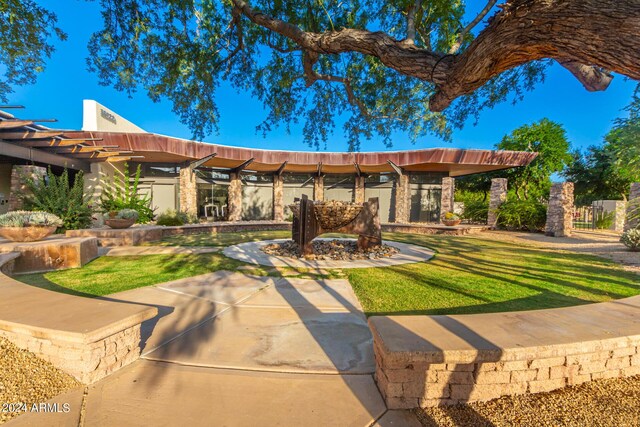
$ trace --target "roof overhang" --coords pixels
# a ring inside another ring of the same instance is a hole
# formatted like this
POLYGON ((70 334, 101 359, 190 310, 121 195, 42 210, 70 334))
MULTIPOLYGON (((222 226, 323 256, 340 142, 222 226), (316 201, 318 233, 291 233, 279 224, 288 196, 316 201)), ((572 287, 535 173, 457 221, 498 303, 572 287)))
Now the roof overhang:
POLYGON ((65 133, 65 137, 89 140, 100 139, 100 145, 117 146, 119 150, 130 152, 133 157, 142 156, 141 162, 166 163, 177 163, 190 162, 216 154, 201 165, 207 167, 234 170, 245 169, 265 173, 317 173, 319 164, 322 164, 322 174, 358 174, 391 173, 395 172, 389 161, 396 165, 405 172, 445 172, 454 177, 483 172, 526 166, 536 157, 538 153, 526 152, 441 148, 386 152, 321 152, 265 150, 228 146, 198 142, 149 133, 131 133, 74 131, 65 133))

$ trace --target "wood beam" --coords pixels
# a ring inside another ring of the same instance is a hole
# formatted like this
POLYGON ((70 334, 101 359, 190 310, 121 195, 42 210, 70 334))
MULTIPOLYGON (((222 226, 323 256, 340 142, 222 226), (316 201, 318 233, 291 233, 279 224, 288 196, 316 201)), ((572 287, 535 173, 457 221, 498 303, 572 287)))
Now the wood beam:
POLYGON ((131 160, 132 159, 142 159, 145 157, 143 156, 114 156, 106 159, 107 162, 112 163, 127 161, 131 160))
POLYGON ((7 141, 21 146, 38 148, 61 147, 78 145, 81 143, 73 141, 69 142, 53 138, 46 139, 22 140, 5 140, 7 141))
POLYGON ((120 151, 116 152, 116 151, 112 152, 100 151, 101 152, 83 153, 73 153, 72 156, 76 158, 87 159, 106 159, 110 157, 117 156, 123 154, 132 153, 132 151, 120 151))
POLYGON ((322 174, 322 169, 323 165, 322 162, 319 162, 317 166, 317 176, 321 176, 322 174))
POLYGON ((254 158, 250 158, 242 163, 236 167, 231 169, 233 173, 238 173, 245 169, 249 165, 254 161, 254 158))
POLYGON ((188 167, 195 169, 201 166, 213 158, 218 154, 214 153, 197 160, 196 160, 192 162, 188 163, 188 167))
POLYGON ((60 147, 54 146, 46 147, 44 148, 53 152, 58 153, 71 154, 88 153, 100 151, 104 151, 106 147, 100 146, 84 146, 76 145, 74 146, 64 146, 60 147))
POLYGON ((0 139, 6 139, 10 140, 19 139, 45 139, 58 137, 64 135, 64 132, 58 131, 39 131, 23 130, 25 131, 20 131, 0 132, 0 139))
POLYGON ((82 170, 86 172, 90 172, 90 164, 84 161, 76 158, 67 157, 44 151, 0 141, 0 153, 5 156, 18 158, 32 162, 56 166, 64 167, 76 170, 82 170))
POLYGON ((27 120, 2 120, 4 121, 0 121, 0 129, 14 129, 26 126, 33 125, 34 123, 33 121, 27 120))
POLYGON ((284 161, 281 165, 277 170, 275 173, 275 174, 279 176, 282 175, 283 172, 288 162, 289 161, 284 161))
POLYGON ((402 168, 397 165, 392 161, 391 160, 387 160, 388 164, 392 167, 397 174, 401 176, 404 175, 404 172, 402 168))
POLYGON ((362 172, 358 163, 354 162, 354 167, 356 171, 357 176, 360 177, 362 176, 362 172))

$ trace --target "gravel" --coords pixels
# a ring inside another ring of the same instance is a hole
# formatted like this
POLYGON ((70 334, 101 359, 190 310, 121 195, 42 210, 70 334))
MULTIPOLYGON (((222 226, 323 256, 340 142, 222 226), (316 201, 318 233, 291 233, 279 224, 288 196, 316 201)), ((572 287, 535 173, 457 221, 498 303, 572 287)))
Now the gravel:
MULTIPOLYGON (((49 363, 39 358, 32 353, 20 349, 4 338, 0 338, 0 405, 6 404, 25 403, 29 406, 34 403, 42 403, 70 389, 80 386, 79 382, 69 375, 59 370, 49 363)), ((6 412, 6 408, 0 407, 0 424, 21 414, 20 412, 6 412)))
MULTIPOLYGON (((314 254, 303 256, 308 260, 356 260, 389 258, 400 251, 395 247, 383 244, 362 250, 358 249, 355 241, 334 239, 332 240, 316 240, 312 241, 314 254)), ((268 244, 262 247, 262 251, 269 255, 280 256, 295 258, 301 258, 299 245, 292 240, 281 243, 268 244)))
POLYGON ((635 377, 600 380, 547 393, 504 397, 493 401, 448 407, 428 408, 416 411, 419 419, 424 426, 460 427, 467 426, 479 427, 490 426, 573 426, 577 427, 590 426, 640 426, 640 376, 635 377))

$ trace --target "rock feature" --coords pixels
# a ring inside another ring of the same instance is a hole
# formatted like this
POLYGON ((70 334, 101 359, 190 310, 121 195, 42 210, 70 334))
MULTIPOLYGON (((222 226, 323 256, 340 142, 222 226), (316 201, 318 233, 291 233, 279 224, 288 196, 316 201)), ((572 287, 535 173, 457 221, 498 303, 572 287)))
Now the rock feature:
POLYGON ((547 212, 547 219, 545 229, 545 234, 550 236, 559 237, 571 236, 573 224, 574 188, 574 184, 569 182, 552 184, 547 212))
POLYGON ((397 248, 385 244, 373 246, 365 249, 359 249, 355 241, 333 239, 335 240, 316 240, 312 242, 313 250, 313 254, 303 255, 300 250, 300 246, 295 241, 288 241, 281 243, 270 244, 262 247, 262 251, 270 255, 294 258, 303 258, 309 260, 358 260, 388 258, 400 252, 397 248))
POLYGON ((440 211, 441 217, 448 212, 454 212, 454 201, 455 183, 455 179, 451 177, 444 177, 442 180, 441 203, 441 207, 440 211))
POLYGON ((495 229, 497 226, 497 212, 499 208, 507 199, 507 186, 508 180, 505 178, 494 178, 491 180, 490 199, 487 224, 490 228, 495 229))
POLYGON ((634 209, 640 209, 640 182, 636 182, 631 184, 630 189, 629 200, 627 204, 627 219, 625 223, 624 230, 625 231, 635 228, 639 225, 638 219, 630 220, 628 217, 634 209))

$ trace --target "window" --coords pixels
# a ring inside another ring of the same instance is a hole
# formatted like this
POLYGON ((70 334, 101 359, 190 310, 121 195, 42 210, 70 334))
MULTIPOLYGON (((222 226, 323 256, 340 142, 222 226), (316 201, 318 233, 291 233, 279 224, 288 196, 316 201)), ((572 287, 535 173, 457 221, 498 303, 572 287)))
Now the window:
POLYGON ((409 175, 409 182, 412 184, 429 184, 442 185, 442 178, 448 176, 447 173, 441 172, 428 172, 424 173, 413 173, 409 175))

